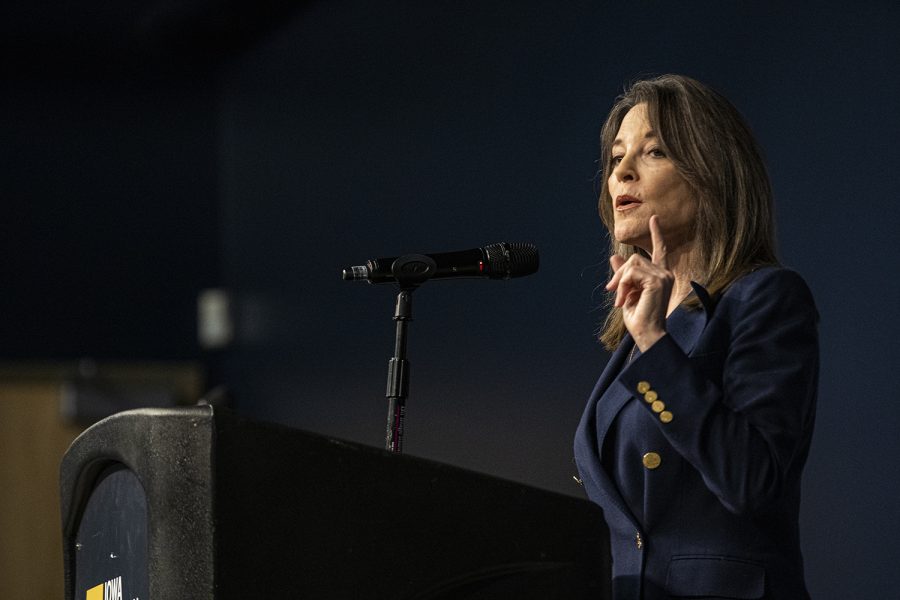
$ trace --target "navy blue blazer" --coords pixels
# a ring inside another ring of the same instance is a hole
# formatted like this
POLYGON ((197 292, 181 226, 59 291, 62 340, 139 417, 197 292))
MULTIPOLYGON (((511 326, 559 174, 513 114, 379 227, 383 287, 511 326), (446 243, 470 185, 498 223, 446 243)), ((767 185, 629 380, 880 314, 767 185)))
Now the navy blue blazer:
POLYGON ((687 597, 796 600, 807 598, 798 531, 801 473, 808 453, 813 427, 818 381, 818 315, 809 289, 799 275, 787 269, 766 266, 735 281, 720 297, 713 300, 701 286, 693 284, 703 309, 678 308, 667 320, 667 335, 628 363, 634 342, 627 336, 612 356, 591 395, 576 434, 574 447, 577 464, 587 495, 601 507, 610 530, 614 597, 619 600, 687 597))

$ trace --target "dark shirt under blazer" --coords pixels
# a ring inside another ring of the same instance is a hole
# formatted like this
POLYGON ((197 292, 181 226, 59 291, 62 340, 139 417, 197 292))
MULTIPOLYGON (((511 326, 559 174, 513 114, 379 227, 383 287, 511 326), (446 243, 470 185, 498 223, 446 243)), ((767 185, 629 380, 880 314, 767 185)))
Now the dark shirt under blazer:
POLYGON ((611 534, 614 598, 652 600, 675 597, 799 600, 807 598, 798 531, 801 474, 807 455, 813 428, 818 378, 817 313, 808 287, 796 272, 770 266, 741 277, 716 300, 694 283, 703 309, 678 308, 667 320, 667 334, 643 354, 632 356, 633 342, 627 335, 611 358, 590 397, 575 438, 576 461, 588 497, 601 506, 611 534))

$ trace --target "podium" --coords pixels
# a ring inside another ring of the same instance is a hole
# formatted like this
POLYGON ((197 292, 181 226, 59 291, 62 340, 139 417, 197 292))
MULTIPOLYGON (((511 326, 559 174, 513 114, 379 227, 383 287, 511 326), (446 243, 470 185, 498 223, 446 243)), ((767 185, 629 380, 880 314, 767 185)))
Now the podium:
POLYGON ((283 598, 381 598, 422 600, 502 598, 610 598, 608 536, 600 510, 592 503, 447 465, 280 426, 252 421, 220 408, 197 406, 173 409, 139 409, 116 414, 92 426, 75 440, 63 458, 60 472, 66 600, 215 600, 283 598))

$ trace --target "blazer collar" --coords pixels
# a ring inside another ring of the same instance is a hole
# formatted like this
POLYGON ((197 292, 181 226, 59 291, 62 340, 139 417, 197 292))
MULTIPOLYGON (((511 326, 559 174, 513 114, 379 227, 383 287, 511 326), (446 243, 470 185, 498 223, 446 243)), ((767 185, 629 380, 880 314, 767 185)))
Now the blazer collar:
POLYGON ((712 297, 704 287, 692 280, 691 284, 694 293, 700 301, 701 305, 700 309, 692 309, 681 307, 671 314, 666 322, 666 331, 686 354, 691 353, 710 319, 716 307, 716 299, 712 297))

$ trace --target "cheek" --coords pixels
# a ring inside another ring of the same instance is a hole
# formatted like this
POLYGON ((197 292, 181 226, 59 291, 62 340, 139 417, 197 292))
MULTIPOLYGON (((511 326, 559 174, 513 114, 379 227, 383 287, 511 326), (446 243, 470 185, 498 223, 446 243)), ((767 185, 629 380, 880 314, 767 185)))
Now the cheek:
POLYGON ((674 229, 687 238, 692 238, 695 232, 698 210, 698 204, 695 198, 691 196, 681 198, 676 210, 673 214, 673 224, 674 229))
POLYGON ((680 199, 680 204, 682 208, 682 213, 687 217, 692 219, 695 218, 698 210, 698 200, 694 192, 685 182, 680 187, 678 194, 680 199))
POLYGON ((671 207, 674 208, 675 212, 686 216, 691 215, 696 212, 697 199, 691 189, 683 179, 679 177, 668 183, 665 195, 671 207))

